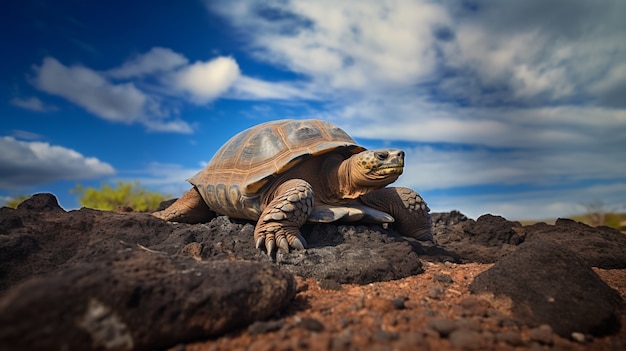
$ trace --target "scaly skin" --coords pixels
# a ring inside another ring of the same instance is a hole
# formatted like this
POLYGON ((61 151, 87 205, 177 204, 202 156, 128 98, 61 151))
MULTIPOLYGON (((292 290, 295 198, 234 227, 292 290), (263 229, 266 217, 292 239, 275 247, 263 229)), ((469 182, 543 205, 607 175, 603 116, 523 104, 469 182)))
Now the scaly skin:
POLYGON ((411 237, 423 241, 433 241, 431 226, 431 218, 429 214, 430 210, 424 201, 418 193, 409 188, 399 187, 388 187, 363 195, 358 199, 364 204, 373 208, 390 214, 394 217, 395 221, 393 225, 398 232, 404 236, 411 237))
POLYGON ((276 245, 286 252, 289 252, 289 248, 304 249, 306 246, 306 241, 300 234, 299 228, 307 221, 307 217, 311 213, 313 206, 313 189, 309 183, 300 179, 292 179, 283 183, 273 191, 274 196, 261 214, 256 226, 254 234, 254 239, 257 249, 264 245, 269 256, 276 249, 276 245))
POLYGON ((211 211, 202 198, 197 189, 193 187, 166 209, 153 213, 153 216, 167 221, 187 223, 199 223, 206 222, 215 217, 215 213, 211 211))

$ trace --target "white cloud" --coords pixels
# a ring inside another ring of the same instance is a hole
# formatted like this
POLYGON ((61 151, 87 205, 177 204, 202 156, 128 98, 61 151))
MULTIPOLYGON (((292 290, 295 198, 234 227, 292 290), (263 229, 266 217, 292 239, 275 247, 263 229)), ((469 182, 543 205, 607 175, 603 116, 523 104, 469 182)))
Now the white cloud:
POLYGON ((226 16, 237 25, 247 30, 252 37, 252 53, 262 59, 315 79, 320 92, 328 91, 329 87, 356 91, 369 90, 378 91, 399 86, 409 86, 420 80, 431 78, 433 71, 436 67, 436 52, 432 46, 431 26, 449 23, 450 18, 441 6, 430 2, 419 3, 407 2, 397 7, 388 3, 371 1, 355 3, 330 1, 244 2, 207 2, 209 8, 226 16))
POLYGON ((621 149, 607 150, 600 154, 592 149, 576 149, 565 152, 554 148, 519 149, 494 151, 489 149, 456 147, 438 148, 426 146, 406 149, 406 164, 405 171, 396 184, 409 187, 423 193, 433 194, 425 198, 433 211, 442 212, 457 209, 474 219, 484 213, 498 214, 510 219, 543 219, 572 216, 584 212, 583 204, 601 200, 614 207, 624 204, 626 170, 623 166, 625 159, 621 149), (468 190, 478 186, 480 190, 468 190))
POLYGON ((188 64, 188 59, 182 55, 173 51, 169 48, 153 47, 151 50, 144 54, 138 55, 132 59, 127 61, 121 66, 107 71, 108 75, 114 78, 123 79, 170 71, 177 68, 188 64))
POLYGON ((30 97, 28 98, 14 98, 10 100, 10 103, 16 106, 33 111, 40 112, 45 112, 54 111, 58 109, 54 106, 46 104, 37 97, 30 97))
POLYGON ((206 62, 199 61, 184 67, 170 75, 166 80, 171 82, 175 88, 187 94, 192 102, 199 104, 205 104, 215 99, 226 92, 241 75, 239 67, 234 59, 230 57, 219 57, 206 62))
POLYGON ((149 98, 140 91, 131 83, 115 85, 110 83, 99 73, 83 66, 77 66, 67 67, 52 57, 46 57, 43 61, 42 65, 36 68, 35 84, 37 88, 51 94, 63 97, 84 108, 94 114, 109 120, 128 123, 138 121, 141 117, 145 106, 148 102, 149 98))
POLYGON ((510 185, 539 186, 573 185, 586 180, 600 180, 609 181, 626 178, 626 170, 623 166, 624 157, 619 149, 599 157, 593 150, 574 150, 565 154, 561 151, 547 148, 503 150, 496 152, 487 149, 439 148, 425 146, 406 149, 406 168, 401 180, 404 185, 426 190, 432 190, 496 184, 505 186, 510 185))
POLYGON ((270 100, 274 99, 279 100, 286 100, 303 99, 314 100, 318 98, 315 95, 307 91, 307 88, 301 87, 296 87, 293 83, 287 82, 271 82, 244 76, 240 76, 234 83, 233 89, 235 94, 231 97, 248 100, 270 100))
POLYGON ((41 139, 44 137, 42 135, 35 133, 27 131, 21 130, 12 130, 11 132, 11 136, 15 137, 17 139, 36 140, 41 139))
POLYGON ((171 132, 185 134, 189 134, 193 133, 193 126, 186 122, 180 119, 176 119, 167 121, 157 120, 148 120, 143 123, 149 131, 158 132, 171 132))
POLYGON ((626 12, 626 3, 616 0, 593 4, 583 0, 546 2, 538 0, 489 2, 478 0, 474 7, 464 3, 421 1, 314 1, 286 1, 206 1, 208 8, 224 16, 250 36, 250 53, 268 62, 306 76, 316 82, 320 91, 336 90, 371 94, 404 91, 420 84, 432 84, 449 98, 467 100, 473 103, 490 104, 505 102, 544 103, 552 101, 574 101, 582 94, 607 106, 626 106, 616 98, 626 91, 626 78, 621 67, 626 55, 626 26, 620 13, 626 12))
POLYGON ((586 186, 572 188, 526 191, 499 193, 491 193, 485 194, 456 196, 452 195, 437 195, 427 198, 429 206, 433 212, 444 212, 456 209, 468 216, 475 219, 484 214, 489 213, 502 216, 511 220, 550 220, 569 217, 586 213, 588 204, 594 203, 599 201, 606 205, 606 210, 624 210, 624 204, 622 194, 626 193, 626 183, 617 182, 604 185, 586 186))
POLYGON ((25 187, 48 183, 60 180, 68 180, 91 179, 114 174, 114 168, 109 164, 93 157, 86 157, 74 150, 42 142, 30 142, 20 141, 10 137, 0 137, 0 147, 3 151, 0 155, 0 188, 8 190, 20 187, 25 187))
POLYGON ((168 115, 167 111, 163 111, 157 98, 146 94, 140 90, 132 83, 113 84, 100 73, 83 66, 65 66, 54 58, 46 57, 43 61, 42 65, 35 68, 36 72, 34 83, 37 88, 50 94, 60 96, 85 109, 95 115, 110 121, 130 124, 139 123, 149 126, 160 126, 159 130, 190 133, 192 128, 180 120, 175 123, 164 121, 168 115), (172 126, 172 129, 167 129, 166 126, 172 126))
MULTIPOLYGON (((149 51, 136 56, 115 68, 102 73, 81 65, 65 66, 53 57, 46 57, 40 66, 35 67, 34 85, 40 90, 64 98, 97 116, 110 121, 129 124, 143 124, 149 131, 183 133, 193 133, 193 127, 181 118, 171 118, 172 111, 178 111, 178 106, 168 108, 168 98, 175 96, 198 105, 204 105, 221 97, 250 100, 272 99, 277 100, 304 99, 314 99, 315 95, 301 84, 293 84, 286 82, 271 82, 242 75, 235 59, 231 57, 217 57, 207 61, 197 61, 190 64, 186 57, 167 48, 155 47, 149 51), (144 84, 141 78, 147 78, 156 83, 144 84), (114 83, 110 79, 120 80, 114 83)), ((12 99, 12 103, 21 107, 41 111, 53 109, 34 97, 29 99, 12 99)))
MULTIPOLYGON (((488 89, 499 89, 499 101, 541 103, 586 98, 602 103, 607 96, 624 87, 606 83, 616 78, 608 68, 620 65, 626 54, 626 26, 619 13, 626 11, 626 3, 618 0, 592 4, 583 0, 542 2, 533 0, 520 2, 510 1, 487 2, 477 1, 478 10, 460 11, 455 27, 456 39, 442 46, 447 64, 479 83, 480 90, 469 92, 473 95, 480 94, 488 89), (595 84, 605 85, 603 89, 593 90, 595 84)), ((626 76, 617 79, 623 82, 626 76)))

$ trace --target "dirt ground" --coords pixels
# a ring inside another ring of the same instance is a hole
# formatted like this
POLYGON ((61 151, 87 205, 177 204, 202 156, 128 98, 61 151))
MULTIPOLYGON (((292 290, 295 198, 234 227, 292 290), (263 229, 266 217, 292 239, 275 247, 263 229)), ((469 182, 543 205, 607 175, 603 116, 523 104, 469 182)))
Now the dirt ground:
MULTIPOLYGON (((469 286, 475 276, 489 268, 491 264, 462 264, 431 262, 424 262, 425 273, 393 281, 363 285, 339 284, 332 282, 298 279, 298 292, 293 302, 281 315, 267 321, 257 322, 245 329, 232 332, 212 340, 177 346, 170 350, 206 351, 212 350, 465 350, 626 350, 626 332, 624 327, 615 335, 599 338, 580 334, 567 338, 560 337, 545 326, 531 328, 521 325, 507 315, 507 305, 505 301, 498 301, 488 296, 477 297, 469 292, 469 286)), ((626 298, 626 269, 603 270, 593 269, 604 281, 626 298)), ((626 325, 626 314, 623 308, 621 326, 626 325)))

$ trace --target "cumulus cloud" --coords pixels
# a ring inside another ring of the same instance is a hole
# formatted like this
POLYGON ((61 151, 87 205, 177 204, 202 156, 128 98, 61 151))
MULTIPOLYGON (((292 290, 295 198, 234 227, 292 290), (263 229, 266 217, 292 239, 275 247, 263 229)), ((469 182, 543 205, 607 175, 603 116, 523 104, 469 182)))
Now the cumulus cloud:
POLYGON ((36 68, 35 86, 41 90, 51 94, 63 97, 96 115, 113 121, 124 122, 134 122, 141 118, 145 106, 148 102, 149 98, 139 90, 131 83, 115 85, 110 83, 99 73, 83 66, 75 66, 69 67, 62 64, 54 58, 46 57, 43 61, 42 65, 36 68))
MULTIPOLYGON (((241 73, 239 66, 234 58, 221 56, 205 61, 190 63, 186 57, 167 48, 155 47, 145 53, 137 55, 115 68, 102 72, 80 65, 66 66, 53 57, 46 57, 40 66, 35 66, 35 74, 32 81, 36 88, 47 93, 62 97, 101 118, 114 122, 130 124, 143 124, 148 130, 158 132, 193 133, 192 125, 181 119, 172 117, 172 110, 178 110, 178 106, 168 108, 167 99, 175 96, 197 105, 204 105, 222 97, 250 100, 271 99, 275 100, 314 99, 315 95, 307 90, 303 85, 286 82, 272 82, 246 76, 241 73), (142 78, 149 78, 152 85, 143 83, 142 78)), ((45 105, 40 99, 33 97, 26 99, 12 99, 11 103, 20 107, 42 112, 52 110, 53 107, 45 105)))
POLYGON ((93 157, 87 157, 74 150, 63 147, 42 142, 31 142, 19 141, 12 137, 0 137, 0 147, 3 151, 0 155, 0 188, 8 190, 20 187, 25 187, 48 183, 60 180, 68 180, 91 179, 115 174, 114 168, 109 164, 93 157))
POLYGON ((275 2, 234 2, 207 2, 209 8, 229 18, 236 25, 249 30, 253 37, 252 52, 259 58, 313 78, 319 85, 319 91, 327 91, 329 87, 350 90, 383 90, 391 87, 412 85, 417 81, 430 78, 436 66, 437 53, 432 46, 431 26, 444 25, 452 20, 441 6, 427 2, 422 3, 408 2, 398 7, 385 2, 362 2, 358 4, 346 2, 326 1, 307 2, 299 1, 275 2))
POLYGON ((572 102, 583 94, 606 106, 621 104, 616 96, 624 91, 623 61, 626 54, 626 25, 619 14, 626 12, 626 3, 618 0, 597 4, 582 0, 545 2, 540 0, 491 2, 479 0, 471 5, 465 3, 421 1, 364 1, 360 3, 328 1, 206 1, 210 9, 228 18, 235 26, 249 31, 251 51, 256 57, 309 77, 319 84, 320 89, 331 87, 335 89, 363 93, 415 90, 421 85, 427 85, 445 98, 487 105, 507 103, 544 104, 554 102, 572 102))
POLYGON ((77 65, 69 67, 64 65, 52 57, 45 57, 42 65, 35 68, 36 74, 34 78, 34 83, 37 88, 50 94, 60 96, 85 109, 95 115, 110 121, 130 124, 139 123, 149 126, 156 125, 164 126, 171 125, 176 128, 167 131, 190 133, 192 129, 181 121, 173 124, 162 121, 169 116, 167 111, 163 111, 157 98, 143 92, 132 83, 113 84, 102 74, 86 67, 77 65))
POLYGON ((239 67, 235 60, 230 57, 219 57, 212 60, 204 62, 199 61, 185 67, 175 72, 168 78, 173 84, 175 88, 187 94, 192 102, 199 104, 204 104, 213 100, 225 93, 240 76, 241 74, 239 67))
POLYGON ((168 72, 184 65, 188 64, 188 59, 182 55, 173 51, 168 48, 154 47, 147 52, 148 53, 138 55, 122 64, 121 66, 107 71, 108 75, 114 78, 122 79, 135 77, 162 72, 168 72))
POLYGON ((355 137, 393 141, 400 141, 478 145, 499 148, 539 149, 554 148, 564 152, 578 148, 583 148, 597 151, 614 149, 626 136, 626 111, 610 108, 587 106, 559 106, 519 108, 503 106, 498 108, 476 107, 466 107, 426 101, 411 97, 390 97, 383 101, 377 100, 348 102, 340 109, 318 116, 334 121, 349 130, 355 137))
POLYGON ((14 98, 10 100, 10 103, 21 108, 22 108, 37 112, 45 112, 54 111, 58 109, 54 106, 46 104, 37 97, 30 97, 28 98, 14 98))
POLYGON ((308 91, 308 87, 302 87, 290 82, 271 82, 244 76, 240 76, 234 83, 233 89, 235 93, 231 96, 238 99, 253 100, 295 100, 299 99, 314 100, 318 99, 312 92, 308 91))
MULTIPOLYGON (((523 102, 535 104, 540 103, 569 102, 580 99, 593 99, 599 104, 618 87, 608 82, 616 78, 609 69, 621 65, 626 54, 626 26, 619 13, 626 11, 626 4, 621 1, 605 1, 598 4, 580 0, 543 2, 534 0, 521 2, 511 1, 487 2, 479 0, 476 4, 479 10, 457 9, 456 40, 441 46, 448 64, 461 72, 463 76, 475 80, 480 90, 470 93, 475 95, 489 89, 500 88, 498 100, 523 102), (602 89, 592 90, 597 84, 604 85, 602 89)), ((623 81, 625 77, 618 78, 623 81)))
POLYGON ((623 167, 623 157, 618 149, 600 158, 593 150, 574 150, 564 155, 563 151, 544 148, 531 151, 515 149, 496 152, 483 148, 463 148, 459 147, 437 148, 429 146, 407 148, 406 169, 403 183, 420 189, 431 190, 466 187, 487 184, 512 185, 551 186, 572 184, 582 181, 592 179, 609 181, 626 177, 623 167), (581 163, 586 167, 580 167, 581 163))

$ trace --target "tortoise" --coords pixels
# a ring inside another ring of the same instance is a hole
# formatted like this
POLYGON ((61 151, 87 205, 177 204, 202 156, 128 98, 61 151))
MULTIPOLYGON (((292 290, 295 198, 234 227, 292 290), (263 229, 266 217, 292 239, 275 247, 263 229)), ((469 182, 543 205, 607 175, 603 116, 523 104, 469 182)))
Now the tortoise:
POLYGON ((205 168, 189 179, 193 187, 166 209, 152 214, 166 221, 190 223, 206 222, 214 216, 213 212, 235 218, 257 221, 254 233, 254 241, 257 248, 265 249, 270 256, 278 247, 288 252, 290 248, 306 249, 306 241, 300 233, 300 227, 306 222, 327 223, 337 221, 361 221, 373 223, 391 223, 400 234, 424 241, 432 241, 430 210, 419 194, 411 189, 402 187, 386 187, 403 173, 405 152, 394 148, 367 150, 355 142, 346 132, 330 122, 319 120, 277 120, 256 125, 235 135, 220 148, 205 168))

